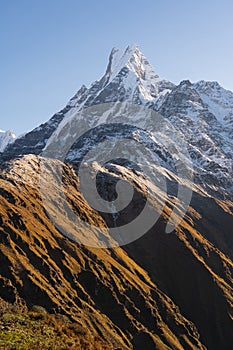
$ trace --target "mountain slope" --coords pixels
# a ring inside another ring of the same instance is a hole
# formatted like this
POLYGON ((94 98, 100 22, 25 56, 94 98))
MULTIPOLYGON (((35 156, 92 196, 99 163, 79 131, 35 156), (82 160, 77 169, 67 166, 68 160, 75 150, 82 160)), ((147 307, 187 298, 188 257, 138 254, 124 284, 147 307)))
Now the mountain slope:
MULTIPOLYGON (((11 164, 9 170, 1 172, 1 194, 2 198, 1 207, 1 297, 11 301, 24 300, 28 306, 36 304, 46 307, 48 311, 64 313, 81 324, 84 329, 88 328, 92 335, 98 334, 112 345, 116 344, 122 349, 131 349, 135 337, 144 334, 150 334, 150 338, 160 349, 205 348, 200 344, 198 332, 193 324, 181 315, 178 309, 169 297, 152 282, 147 273, 120 248, 111 250, 91 248, 81 246, 71 241, 58 232, 45 213, 38 189, 38 158, 29 156, 11 164), (28 175, 32 181, 28 183, 28 175)), ((93 221, 100 226, 106 225, 101 217, 87 205, 78 191, 76 175, 69 167, 65 166, 65 184, 67 193, 74 208, 84 220, 93 221)))
MULTIPOLYGON (((140 341, 157 344, 152 348, 165 349, 205 349, 228 349, 233 340, 231 315, 232 297, 232 274, 233 262, 223 253, 227 249, 232 249, 232 230, 226 233, 227 247, 222 239, 219 244, 216 240, 228 226, 232 228, 233 216, 229 205, 215 202, 196 193, 188 214, 175 234, 168 235, 164 233, 167 217, 170 211, 169 206, 165 206, 163 216, 155 226, 142 238, 124 248, 106 249, 89 248, 73 242, 60 233, 46 215, 38 188, 39 166, 40 159, 33 156, 28 156, 9 164, 8 169, 1 172, 1 261, 0 296, 12 302, 25 302, 30 307, 35 304, 39 304, 51 312, 65 313, 93 335, 98 335, 111 344, 123 349, 139 349, 140 341), (224 218, 220 227, 213 232, 211 224, 206 219, 206 210, 210 205, 215 206, 215 214, 224 218), (199 212, 194 209, 198 202, 208 201, 199 212)), ((107 226, 104 219, 89 207, 79 192, 77 178, 72 168, 64 165, 64 181, 65 191, 74 210, 84 221, 95 222, 100 227, 107 226)), ((128 213, 120 218, 123 225, 125 218, 133 215, 136 209, 131 208, 128 213)), ((154 197, 155 204, 159 198, 154 197)), ((89 231, 89 235, 93 235, 93 231, 89 231)), ((51 160, 51 166, 56 164, 51 160)))

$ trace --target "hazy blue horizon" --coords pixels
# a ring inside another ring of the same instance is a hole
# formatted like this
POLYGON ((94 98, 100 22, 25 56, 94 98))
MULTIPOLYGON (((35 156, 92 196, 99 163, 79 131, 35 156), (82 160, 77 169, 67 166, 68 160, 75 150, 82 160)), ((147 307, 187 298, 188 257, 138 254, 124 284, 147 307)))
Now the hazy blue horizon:
POLYGON ((182 0, 178 2, 146 0, 142 2, 137 0, 121 1, 112 4, 105 0, 97 2, 93 1, 56 0, 32 2, 28 0, 12 1, 0 4, 1 84, 1 116, 0 129, 7 130, 11 129, 17 134, 27 131, 46 121, 55 113, 65 106, 68 101, 76 92, 82 84, 89 85, 104 74, 112 46, 124 49, 127 45, 136 43, 160 76, 176 83, 188 79, 194 82, 200 80, 216 80, 227 89, 233 90, 233 47, 232 43, 233 31, 232 17, 233 4, 230 0, 216 1, 207 0, 203 2, 199 0, 192 4, 182 0))

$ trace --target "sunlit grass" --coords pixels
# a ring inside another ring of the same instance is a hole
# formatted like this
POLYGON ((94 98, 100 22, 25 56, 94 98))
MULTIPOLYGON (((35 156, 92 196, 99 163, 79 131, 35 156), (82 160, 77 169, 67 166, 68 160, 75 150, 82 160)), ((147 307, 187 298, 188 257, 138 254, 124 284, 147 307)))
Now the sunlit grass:
POLYGON ((11 350, 69 350, 73 349, 86 350, 93 350, 108 349, 107 344, 105 344, 97 337, 92 336, 87 330, 83 328, 81 324, 73 323, 64 315, 53 315, 47 314, 46 310, 39 306, 34 306, 30 311, 25 308, 16 307, 3 301, 0 301, 0 350, 11 350))

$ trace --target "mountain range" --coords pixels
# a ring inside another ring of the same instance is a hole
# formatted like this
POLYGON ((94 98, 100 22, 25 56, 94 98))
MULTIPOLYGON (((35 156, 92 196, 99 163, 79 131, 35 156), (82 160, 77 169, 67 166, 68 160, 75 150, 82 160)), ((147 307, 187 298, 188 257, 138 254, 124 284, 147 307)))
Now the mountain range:
MULTIPOLYGON (((105 74, 100 80, 95 82, 88 88, 83 85, 63 110, 55 114, 49 121, 17 139, 5 149, 3 156, 6 160, 22 155, 31 153, 41 155, 46 145, 47 141, 59 126, 72 114, 91 106, 107 103, 127 102, 144 106, 160 113, 171 122, 173 126, 179 130, 188 144, 189 151, 197 177, 204 178, 202 185, 212 191, 228 193, 232 194, 232 183, 231 178, 233 166, 232 160, 233 154, 232 134, 233 126, 233 93, 224 89, 216 82, 201 81, 193 84, 186 80, 177 85, 160 78, 144 56, 136 46, 131 46, 123 52, 114 48, 111 53, 105 74)), ((105 120, 119 120, 119 115, 114 111, 113 118, 109 109, 109 116, 105 116, 105 120)), ((148 127, 142 118, 137 123, 140 128, 148 127)), ((100 117, 95 121, 95 125, 100 124, 100 117)), ((0 147, 6 147, 6 143, 0 147)))

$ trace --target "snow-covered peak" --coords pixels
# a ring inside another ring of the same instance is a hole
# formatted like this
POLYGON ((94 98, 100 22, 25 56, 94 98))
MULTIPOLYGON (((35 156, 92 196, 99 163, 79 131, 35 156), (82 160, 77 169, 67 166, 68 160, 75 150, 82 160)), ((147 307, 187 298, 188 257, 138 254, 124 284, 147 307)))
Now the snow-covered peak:
POLYGON ((8 144, 14 142, 14 141, 16 137, 13 132, 9 130, 10 131, 4 131, 0 130, 0 152, 3 152, 5 148, 6 148, 8 144))
POLYGON ((207 106, 209 111, 216 116, 219 122, 223 123, 228 120, 233 118, 233 92, 230 91, 223 88, 218 82, 214 81, 206 81, 202 80, 193 85, 193 88, 198 92, 201 97, 203 101, 207 106))
POLYGON ((100 80, 102 90, 110 85, 115 84, 119 85, 126 91, 127 99, 137 103, 146 103, 159 98, 162 93, 163 97, 168 91, 169 93, 174 86, 175 85, 170 82, 161 79, 155 71, 153 67, 135 44, 127 47, 124 51, 116 48, 113 48, 110 55, 108 65, 104 77, 100 80))
POLYGON ((109 59, 109 63, 106 71, 106 75, 108 79, 108 83, 113 80, 122 69, 126 67, 132 72, 140 79, 145 80, 143 81, 150 80, 160 80, 159 76, 155 72, 153 68, 139 49, 136 45, 132 45, 127 47, 125 51, 115 48, 112 49, 109 59))
POLYGON ((81 108, 96 104, 120 101, 127 101, 136 104, 141 104, 156 103, 157 106, 161 105, 165 97, 175 86, 174 84, 166 80, 162 80, 154 70, 152 66, 136 45, 129 46, 123 51, 114 47, 110 54, 109 60, 105 74, 99 81, 95 81, 89 88, 82 86, 81 88, 69 102, 67 107, 80 110, 81 108))

